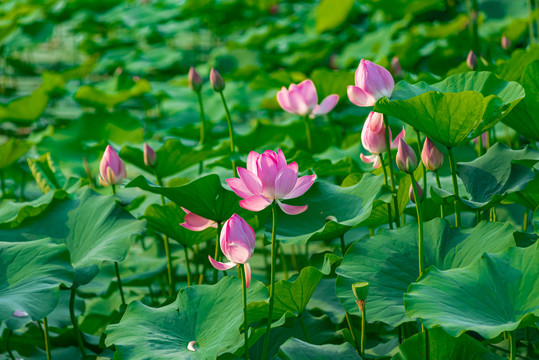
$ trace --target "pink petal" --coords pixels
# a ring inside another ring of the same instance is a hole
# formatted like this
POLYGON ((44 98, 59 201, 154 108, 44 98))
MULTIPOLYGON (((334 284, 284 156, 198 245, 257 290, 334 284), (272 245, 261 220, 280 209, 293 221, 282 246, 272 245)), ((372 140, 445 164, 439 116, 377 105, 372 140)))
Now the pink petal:
POLYGON ((294 113, 296 112, 294 108, 292 106, 290 102, 288 94, 288 89, 287 91, 284 87, 279 91, 277 93, 277 100, 282 109, 290 113, 294 113))
POLYGON ((240 178, 245 186, 251 193, 256 194, 261 194, 262 192, 262 185, 258 177, 252 172, 244 168, 238 167, 237 170, 240 177, 240 178))
POLYGON ((290 87, 289 92, 289 96, 288 97, 291 105, 294 109, 296 114, 304 116, 305 115, 309 112, 309 108, 307 104, 304 99, 300 89, 296 85, 292 84, 290 87))
POLYGON ((319 106, 315 108, 314 112, 313 110, 313 115, 324 115, 330 112, 337 104, 339 99, 339 95, 329 95, 329 96, 325 98, 319 106))
MULTIPOLYGON (((405 129, 403 125, 403 128, 401 132, 393 141, 391 145, 391 149, 397 149, 398 147, 398 145, 401 139, 404 139, 405 135, 405 129)), ((390 142, 392 137, 391 130, 389 130, 390 142)))
POLYGON ((302 81, 298 86, 298 87, 307 106, 311 109, 313 109, 318 103, 318 99, 316 89, 314 83, 309 79, 302 81))
POLYGON ((257 165, 257 171, 258 177, 262 185, 262 194, 267 197, 273 198, 275 191, 275 182, 278 170, 277 169, 277 155, 272 152, 274 156, 265 152, 258 158, 257 165))
POLYGON ((230 261, 237 264, 242 264, 248 261, 251 257, 254 250, 255 236, 254 231, 240 215, 233 214, 231 218, 226 221, 221 232, 221 236, 220 240, 221 250, 230 261))
POLYGON ((246 281, 246 287, 249 288, 251 279, 251 268, 249 263, 245 263, 244 266, 246 281))
POLYGON ((358 106, 365 107, 372 106, 376 103, 376 99, 372 96, 364 91, 360 88, 356 86, 349 85, 347 88, 347 92, 349 100, 354 104, 358 106))
POLYGON ((298 179, 298 171, 297 164, 293 163, 286 167, 281 170, 278 174, 275 181, 275 198, 279 199, 282 198, 291 192, 295 185, 298 179))
POLYGON ((217 269, 222 271, 227 270, 235 266, 236 264, 232 262, 224 263, 214 260, 209 254, 208 256, 209 260, 213 267, 217 269))
POLYGON ((289 205, 282 203, 278 201, 279 202, 277 202, 280 208, 287 214, 292 215, 296 215, 302 213, 307 210, 308 206, 309 205, 299 206, 289 205))
POLYGON ((377 133, 383 130, 385 125, 384 122, 383 118, 383 114, 375 112, 370 112, 368 116, 364 126, 368 125, 371 131, 377 133))
POLYGON ((248 170, 257 175, 256 168, 256 163, 260 154, 254 151, 250 151, 250 153, 248 154, 246 166, 247 166, 247 170, 248 170))
POLYGON ((183 227, 193 231, 202 231, 210 227, 216 228, 217 224, 213 221, 202 217, 182 207, 182 208, 186 213, 184 220, 186 222, 179 224, 183 227))
POLYGON ((281 149, 278 149, 277 162, 277 167, 279 171, 283 168, 287 166, 287 161, 285 156, 281 149))
POLYGON ((306 175, 308 176, 303 176, 298 179, 294 187, 291 191, 290 193, 283 197, 283 199, 290 199, 298 197, 302 195, 311 187, 314 182, 316 178, 316 175, 306 175))
POLYGON ((381 166, 380 156, 375 154, 367 156, 363 155, 365 154, 360 154, 360 157, 362 161, 368 164, 369 163, 373 163, 373 168, 377 169, 378 168, 381 166))
POLYGON ((271 201, 269 200, 265 197, 261 195, 256 195, 240 201, 239 205, 244 208, 251 211, 260 211, 264 209, 271 204, 271 201))
POLYGON ((228 184, 232 191, 238 195, 239 197, 244 198, 250 197, 254 195, 247 188, 241 179, 237 178, 228 178, 230 179, 226 179, 227 184, 228 184))

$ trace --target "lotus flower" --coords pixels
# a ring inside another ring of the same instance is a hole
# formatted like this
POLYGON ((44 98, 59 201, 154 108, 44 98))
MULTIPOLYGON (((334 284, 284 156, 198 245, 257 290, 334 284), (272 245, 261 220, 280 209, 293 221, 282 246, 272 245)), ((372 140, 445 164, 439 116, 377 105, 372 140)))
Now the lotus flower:
POLYGON ((477 57, 473 51, 471 49, 467 56, 466 63, 468 67, 472 70, 474 70, 477 66, 477 57))
POLYGON ((184 223, 179 224, 183 227, 193 231, 202 231, 210 227, 217 228, 217 223, 214 221, 205 218, 193 213, 186 209, 182 207, 182 209, 186 214, 184 218, 184 223))
POLYGON ((245 264, 246 284, 249 288, 251 276, 251 269, 248 263, 255 249, 255 234, 253 229, 243 218, 235 214, 224 223, 220 236, 220 244, 222 252, 229 261, 228 263, 223 263, 214 259, 209 255, 209 260, 216 270, 227 270, 239 264, 245 264))
MULTIPOLYGON (((414 181, 417 187, 418 194, 420 199, 419 202, 421 203, 424 199, 424 194, 422 189, 420 185, 414 180, 414 181)), ((413 186, 411 183, 409 191, 409 196, 410 200, 414 203, 416 203, 416 201, 413 190, 413 186)))
POLYGON ((215 92, 222 92, 225 88, 225 83, 219 72, 213 68, 210 71, 210 82, 215 92))
MULTIPOLYGON (((370 112, 364 124, 361 135, 363 147, 373 154, 367 156, 360 154, 361 160, 366 163, 374 163, 372 168, 379 168, 381 164, 379 155, 387 150, 385 135, 385 127, 382 113, 370 112)), ((389 129, 389 134, 390 148, 395 149, 397 148, 399 140, 405 137, 405 131, 403 126, 403 129, 399 135, 392 141, 392 136, 391 129, 389 129)))
POLYGON ((284 86, 280 91, 277 92, 277 100, 280 105, 285 111, 302 116, 308 115, 312 117, 329 113, 336 105, 339 99, 339 96, 334 94, 328 96, 318 105, 318 97, 314 83, 308 79, 297 85, 292 83, 287 90, 284 86))
POLYGON ((203 81, 201 77, 195 69, 195 68, 191 66, 188 73, 189 86, 193 91, 198 92, 201 90, 203 81))
POLYGON ((355 86, 350 85, 347 89, 349 100, 356 105, 363 107, 374 106, 378 99, 385 97, 389 98, 392 94, 394 86, 394 80, 389 71, 378 65, 367 60, 362 59, 355 73, 355 86))
POLYGON ((440 151, 430 139, 426 137, 424 144, 421 154, 422 161, 426 168, 431 171, 437 171, 443 164, 444 159, 443 155, 440 151))
POLYGON ((309 175, 298 178, 298 166, 296 162, 288 164, 282 151, 279 149, 277 154, 271 150, 267 150, 261 154, 251 151, 248 156, 247 161, 247 168, 238 167, 239 178, 231 178, 226 180, 231 189, 239 196, 244 199, 239 202, 241 207, 251 211, 260 211, 264 209, 275 201, 285 213, 292 215, 299 214, 307 210, 308 205, 300 206, 286 205, 279 200, 284 199, 290 199, 298 197, 304 194, 312 185, 316 178, 316 175, 309 175))
POLYGON ((156 165, 157 161, 157 157, 155 152, 152 147, 145 143, 144 146, 143 150, 143 154, 144 164, 148 167, 153 167, 156 165))
POLYGON ((414 172, 413 171, 417 168, 418 164, 417 156, 412 148, 402 139, 399 139, 398 150, 396 158, 396 163, 399 169, 409 174, 414 172))
POLYGON ((126 171, 124 162, 120 158, 114 149, 109 145, 108 145, 102 158, 100 164, 100 173, 99 180, 102 186, 116 185, 121 183, 126 177, 126 171))

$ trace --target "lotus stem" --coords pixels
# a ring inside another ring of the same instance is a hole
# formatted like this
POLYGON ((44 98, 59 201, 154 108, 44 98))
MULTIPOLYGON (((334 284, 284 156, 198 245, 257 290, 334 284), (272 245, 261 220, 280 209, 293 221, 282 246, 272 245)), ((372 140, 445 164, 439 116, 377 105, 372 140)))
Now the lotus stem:
POLYGON ((312 151, 312 142, 311 133, 309 116, 307 114, 304 118, 305 127, 307 146, 309 151, 312 151))
MULTIPOLYGON (((435 171, 435 176, 437 187, 441 189, 441 184, 438 171, 439 170, 435 171)), ((441 205, 440 206, 440 214, 441 218, 444 218, 444 208, 443 204, 441 205)))
POLYGON ((516 360, 516 344, 515 331, 511 331, 509 332, 510 350, 510 355, 509 359, 512 360, 516 360))
MULTIPOLYGON (((172 260, 171 256, 169 240, 167 235, 163 234, 163 240, 165 251, 167 263, 167 276, 169 288, 169 295, 172 296, 175 292, 175 284, 173 276, 174 271, 173 270, 172 260)), ((162 187, 162 180, 155 169, 154 170, 155 177, 158 186, 162 187)), ((161 194, 161 201, 162 207, 166 205, 164 196, 165 195, 161 194)))
MULTIPOLYGON (((217 230, 215 247, 214 258, 215 260, 219 261, 219 253, 220 239, 220 235, 222 227, 222 226, 221 222, 217 222, 217 230)), ((217 281, 218 270, 214 268, 213 277, 213 282, 214 284, 218 282, 217 281)))
POLYGON ((391 183, 392 195, 393 200, 395 209, 395 218, 396 226, 400 228, 400 217, 398 205, 398 200, 393 171, 391 151, 390 145, 389 134, 389 125, 387 117, 384 113, 383 117, 385 128, 386 147, 387 151, 388 159, 389 175, 391 183))
POLYGON ((111 185, 112 189, 112 193, 115 197, 117 195, 116 190, 116 185, 114 184, 111 185))
POLYGON ((43 320, 43 332, 44 340, 46 355, 47 360, 51 360, 51 353, 49 339, 48 328, 48 324, 47 317, 44 317, 43 320))
POLYGON ((205 141, 205 118, 204 109, 201 91, 196 91, 197 96, 198 100, 200 115, 200 145, 204 145, 205 141))
POLYGON ((530 44, 533 44, 535 41, 534 37, 533 20, 533 13, 531 4, 531 0, 526 0, 526 3, 528 15, 529 16, 528 23, 528 27, 530 40, 530 44))
POLYGON ((527 232, 528 218, 528 213, 529 213, 527 208, 525 208, 524 216, 523 220, 522 229, 523 232, 527 232))
POLYGON ((126 305, 124 293, 119 270, 118 262, 114 262, 116 275, 118 283, 118 288, 120 293, 122 304, 123 305, 125 306, 126 305))
POLYGON ((353 329, 349 314, 348 313, 345 309, 345 316, 349 330, 353 339, 356 350, 358 353, 358 355, 361 355, 360 346, 358 343, 356 335, 353 329))
POLYGON ((244 312, 244 333, 245 341, 244 339, 245 351, 245 359, 248 360, 249 358, 249 354, 248 331, 248 322, 247 299, 247 295, 246 276, 245 263, 239 266, 240 273, 241 271, 242 285, 243 310, 244 312))
POLYGON ((455 209, 455 221, 456 227, 460 227, 461 225, 460 213, 459 206, 458 208, 460 198, 459 194, 458 185, 456 174, 456 165, 452 149, 451 147, 448 147, 448 154, 450 162, 450 168, 452 177, 454 196, 455 194, 455 199, 454 203, 455 209))
POLYGON ((312 343, 312 341, 307 329, 306 325, 303 318, 303 314, 300 314, 298 317, 299 321, 301 325, 306 339, 308 343, 312 343))
POLYGON ((286 258, 283 245, 282 244, 278 244, 278 250, 280 257, 282 265, 283 271, 286 280, 287 279, 289 278, 288 267, 286 262, 286 258))
MULTIPOLYGON (((384 183, 387 187, 388 186, 387 173, 385 165, 382 154, 379 154, 380 159, 382 166, 384 177, 384 183)), ((389 203, 387 204, 388 214, 388 220, 389 228, 392 229, 393 229, 393 223, 392 216, 391 203, 389 203)))
POLYGON ((184 245, 184 249, 185 261, 186 271, 188 287, 191 287, 191 281, 190 266, 189 257, 188 253, 187 246, 184 245))
POLYGON ((477 0, 468 0, 467 5, 469 20, 468 26, 473 50, 478 57, 480 54, 479 44, 478 27, 477 21, 478 11, 478 4, 477 0))
POLYGON ((424 262, 423 239, 423 218, 422 203, 420 200, 418 189, 417 187, 418 185, 415 180, 413 173, 409 173, 412 183, 413 191, 416 202, 416 207, 418 222, 418 248, 419 254, 418 252, 419 264, 419 276, 421 277, 423 273, 424 269, 424 262))
MULTIPOLYGON (((427 170, 425 166, 421 160, 421 164, 423 173, 423 188, 425 192, 425 197, 428 197, 427 178, 427 170)), ((422 145, 420 132, 416 129, 415 129, 418 145, 418 154, 421 159, 422 150, 421 143, 422 145)))
POLYGON ((272 215, 273 219, 272 230, 271 257, 270 282, 270 297, 269 304, 268 317, 265 336, 264 341, 262 357, 263 360, 267 359, 267 355, 269 342, 269 338, 273 316, 274 299, 275 281, 275 270, 276 250, 277 252, 276 245, 277 241, 276 237, 277 209, 277 203, 274 201, 272 204, 272 215))
MULTIPOLYGON (((219 92, 225 111, 228 125, 230 141, 231 155, 232 156, 234 157, 235 148, 234 143, 234 138, 233 123, 232 123, 230 114, 224 95, 222 91, 219 92)), ((236 164, 234 159, 231 159, 232 162, 233 172, 234 177, 238 177, 237 173, 236 164)))
POLYGON ((360 346, 361 358, 365 358, 366 336, 366 304, 365 300, 359 300, 357 301, 358 307, 362 315, 361 330, 361 341, 360 346))
POLYGON ((78 322, 76 317, 74 308, 76 293, 76 288, 73 287, 71 290, 70 300, 69 305, 69 309, 71 321, 73 325, 79 347, 83 356, 81 357, 85 358, 86 357, 86 353, 84 345, 82 338, 82 336, 78 327, 78 322))

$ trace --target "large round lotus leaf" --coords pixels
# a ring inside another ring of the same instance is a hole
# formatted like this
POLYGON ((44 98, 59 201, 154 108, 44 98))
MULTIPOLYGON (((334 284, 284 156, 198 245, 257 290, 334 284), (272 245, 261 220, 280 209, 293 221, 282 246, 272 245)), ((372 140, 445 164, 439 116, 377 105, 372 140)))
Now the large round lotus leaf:
MULTIPOLYGON (((231 277, 225 277, 217 285, 198 285, 180 290, 175 302, 160 308, 151 308, 137 301, 129 305, 119 324, 108 325, 106 342, 107 346, 115 346, 122 359, 127 360, 147 359, 150 357, 156 359, 216 359, 218 354, 230 348, 240 340, 240 328, 243 323, 242 292, 241 280, 231 277), (187 345, 192 341, 196 341, 194 352, 188 350, 187 345)), ((258 282, 252 282, 248 292, 248 301, 260 300, 267 296, 264 285, 258 282)))
POLYGON ((51 313, 57 305, 60 297, 60 283, 68 286, 72 284, 74 273, 70 262, 68 248, 64 245, 55 243, 50 238, 24 242, 0 242, 0 322, 10 319, 16 310, 26 312, 31 320, 39 320, 51 313))
POLYGON ((499 254, 484 254, 479 261, 460 269, 440 270, 434 266, 429 268, 419 282, 411 284, 404 298, 407 315, 413 318, 421 318, 424 325, 428 328, 439 325, 452 336, 457 336, 467 331, 474 331, 486 338, 491 339, 505 331, 513 331, 521 325, 531 324, 539 320, 539 249, 537 243, 527 248, 512 247, 499 254))
POLYGON ((0 208, 0 229, 7 229, 19 226, 26 218, 30 218, 38 215, 45 211, 52 204, 57 201, 65 199, 68 195, 65 190, 60 189, 53 191, 51 191, 34 200, 26 202, 4 202, 0 208))
POLYGON ((74 95, 74 99, 81 104, 87 106, 110 109, 126 101, 139 96, 150 91, 151 89, 150 83, 144 79, 140 79, 131 89, 121 90, 114 94, 108 94, 93 86, 87 85, 80 87, 74 95))
POLYGON ((357 352, 351 344, 345 342, 345 343, 338 345, 329 344, 321 345, 314 345, 295 338, 289 338, 281 347, 276 359, 283 360, 324 360, 328 359, 351 360, 356 360, 361 359, 357 352))
POLYGON ((132 235, 141 234, 145 231, 146 227, 145 221, 137 220, 117 204, 114 196, 102 196, 91 190, 86 190, 77 198, 54 202, 42 213, 38 216, 26 219, 18 227, 7 230, 0 229, 0 237, 4 241, 32 240, 46 237, 50 237, 66 244, 69 250, 72 264, 76 271, 75 285, 85 284, 91 280, 98 272, 103 261, 121 261, 125 258, 132 241, 132 235))
MULTIPOLYGON (((357 314, 359 313, 351 287, 353 283, 360 281, 369 282, 369 295, 366 303, 369 321, 380 321, 395 326, 412 319, 405 313, 403 295, 411 284, 419 277, 418 260, 418 246, 417 223, 412 223, 395 230, 384 230, 371 237, 365 238, 353 244, 347 251, 342 263, 336 270, 338 275, 336 288, 339 299, 348 312, 357 314)), ((482 222, 472 229, 451 228, 447 220, 438 218, 425 223, 424 232, 425 267, 434 265, 442 269, 449 269, 465 266, 477 260, 486 251, 494 252, 503 250, 509 246, 514 246, 513 227, 509 224, 482 222)))
POLYGON ((142 176, 139 176, 127 184, 126 187, 137 187, 143 190, 162 195, 179 205, 198 215, 211 220, 223 222, 229 219, 235 213, 243 211, 239 204, 240 198, 231 191, 223 188, 219 176, 214 174, 212 174, 199 178, 185 185, 177 187, 160 187, 150 182, 142 176))
MULTIPOLYGON (((428 359, 433 360, 502 360, 503 358, 491 352, 478 341, 465 333, 456 338, 449 335, 441 328, 436 327, 428 331, 429 351, 428 359)), ((425 346, 426 344, 424 331, 407 339, 399 346, 398 353, 393 356, 392 360, 424 360, 426 351, 425 346)))
POLYGON ((0 145, 0 169, 6 168, 18 160, 29 151, 32 146, 32 143, 22 140, 18 140, 14 138, 10 138, 5 142, 0 145))
POLYGON ((390 99, 384 98, 380 99, 374 107, 375 111, 396 117, 409 124, 429 137, 449 147, 454 147, 469 141, 492 127, 506 115, 525 97, 524 89, 517 82, 507 82, 498 78, 495 74, 488 72, 468 72, 451 76, 440 82, 430 85, 424 82, 413 85, 403 81, 397 84, 390 99))
MULTIPOLYGON (((298 198, 286 202, 293 205, 308 205, 308 209, 302 214, 291 216, 279 211, 277 218, 277 237, 280 242, 293 244, 304 244, 309 241, 320 240, 328 240, 340 237, 349 230, 361 224, 369 218, 376 200, 380 199, 386 202, 390 202, 390 195, 383 186, 384 181, 382 176, 376 176, 366 173, 358 184, 348 187, 343 187, 320 181, 315 182, 306 194, 298 198), (329 216, 335 217, 337 221, 328 219, 329 216)), ((271 238, 271 218, 266 224, 266 235, 271 238)), ((377 204, 382 205, 382 201, 377 204)))

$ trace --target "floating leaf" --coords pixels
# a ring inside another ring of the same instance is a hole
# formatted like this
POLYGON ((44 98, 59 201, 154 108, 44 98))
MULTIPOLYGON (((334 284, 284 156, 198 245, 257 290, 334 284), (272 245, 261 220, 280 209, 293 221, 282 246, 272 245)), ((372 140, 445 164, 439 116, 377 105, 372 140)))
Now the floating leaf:
POLYGON ((315 26, 316 32, 321 33, 325 31, 332 30, 343 24, 346 20, 354 5, 355 0, 341 0, 337 7, 332 0, 321 0, 316 9, 316 21, 315 26))
POLYGON ((361 359, 354 347, 348 343, 344 343, 339 345, 328 344, 322 345, 314 345, 295 338, 289 338, 281 347, 276 359, 285 360, 324 360, 328 359, 351 360, 356 360, 361 359))
POLYGON ((141 95, 150 91, 151 89, 150 84, 146 79, 141 79, 136 82, 135 86, 127 90, 122 90, 114 94, 108 94, 92 86, 88 85, 80 87, 73 97, 78 102, 83 105, 108 109, 111 109, 120 104, 135 97, 141 96, 141 95))
POLYGON ((31 123, 37 121, 43 113, 48 105, 49 97, 44 89, 39 88, 32 93, 32 94, 20 97, 13 100, 6 104, 0 104, 0 123, 4 121, 10 121, 18 123, 31 123))
POLYGON ((3 169, 11 165, 17 161, 31 149, 32 145, 31 143, 23 140, 18 140, 14 138, 9 138, 7 141, 0 145, 0 169, 3 169))

